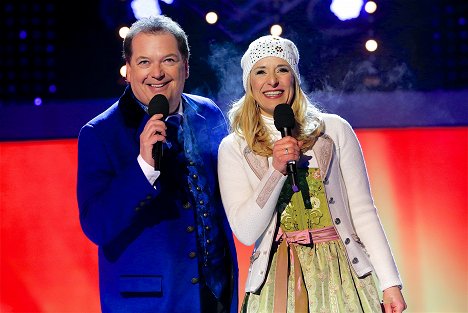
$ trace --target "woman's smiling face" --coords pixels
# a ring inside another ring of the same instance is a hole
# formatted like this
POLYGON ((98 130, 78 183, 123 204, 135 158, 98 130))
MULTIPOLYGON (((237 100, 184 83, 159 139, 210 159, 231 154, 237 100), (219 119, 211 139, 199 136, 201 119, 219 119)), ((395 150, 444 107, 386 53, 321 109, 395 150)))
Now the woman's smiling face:
POLYGON ((253 96, 259 106, 261 113, 267 116, 273 116, 274 109, 279 104, 285 103, 290 104, 290 103, 294 97, 294 74, 287 61, 277 57, 270 56, 259 60, 253 67, 250 73, 250 82, 253 96))

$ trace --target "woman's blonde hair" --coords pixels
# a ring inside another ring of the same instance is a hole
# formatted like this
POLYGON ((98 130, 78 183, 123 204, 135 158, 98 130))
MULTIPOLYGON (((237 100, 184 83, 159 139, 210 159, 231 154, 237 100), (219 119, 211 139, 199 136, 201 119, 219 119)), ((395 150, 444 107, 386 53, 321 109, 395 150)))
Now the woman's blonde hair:
MULTIPOLYGON (((241 98, 233 103, 231 108, 228 113, 228 117, 230 122, 231 132, 234 132, 245 139, 249 148, 258 155, 265 156, 272 156, 272 140, 264 124, 258 105, 254 99, 250 83, 250 74, 247 80, 247 90, 245 95, 241 98)), ((294 74, 294 86, 295 92, 291 107, 294 113, 296 124, 293 130, 293 136, 297 139, 304 142, 301 150, 304 151, 310 150, 315 143, 318 137, 324 130, 324 124, 319 109, 313 105, 307 96, 299 86, 296 76, 294 74)))

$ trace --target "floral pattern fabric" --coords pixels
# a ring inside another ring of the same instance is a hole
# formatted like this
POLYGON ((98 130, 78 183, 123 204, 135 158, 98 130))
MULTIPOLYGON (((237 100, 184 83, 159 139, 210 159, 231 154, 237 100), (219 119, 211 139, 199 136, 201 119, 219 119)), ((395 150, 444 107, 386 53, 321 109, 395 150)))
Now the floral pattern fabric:
MULTIPOLYGON (((340 239, 308 245, 296 245, 295 248, 297 252, 308 295, 309 307, 309 312, 325 313, 360 312, 368 313, 381 312, 379 295, 373 275, 368 275, 359 279, 349 264, 344 246, 340 239)), ((318 168, 310 168, 308 169, 298 169, 299 192, 293 194, 289 182, 285 183, 279 198, 277 208, 280 214, 280 226, 284 232, 315 229, 332 226, 332 220, 329 211, 325 191, 318 168)), ((257 293, 246 293, 242 307, 241 312, 256 313, 262 313, 273 312, 273 306, 275 295, 275 273, 277 257, 277 252, 273 249, 274 253, 271 258, 265 283, 257 293)), ((294 264, 291 264, 288 280, 288 295, 287 312, 294 313, 294 264)))

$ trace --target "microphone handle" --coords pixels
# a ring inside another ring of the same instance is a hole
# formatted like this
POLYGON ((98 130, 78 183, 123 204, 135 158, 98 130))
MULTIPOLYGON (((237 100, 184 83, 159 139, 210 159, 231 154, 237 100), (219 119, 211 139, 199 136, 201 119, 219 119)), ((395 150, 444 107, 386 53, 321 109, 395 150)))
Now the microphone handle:
POLYGON ((157 141, 153 146, 152 152, 152 156, 154 160, 154 170, 156 171, 160 171, 161 167, 161 160, 163 149, 162 143, 161 141, 157 141))
MULTIPOLYGON (((299 187, 297 175, 296 161, 295 160, 291 160, 287 162, 287 171, 293 192, 297 192, 299 191, 299 187)), ((292 136, 292 132, 291 128, 287 127, 283 127, 281 130, 282 137, 288 136, 292 136)))
POLYGON ((296 161, 294 160, 292 160, 287 162, 287 171, 290 182, 292 189, 293 192, 297 192, 299 191, 299 187, 297 175, 296 161))
POLYGON ((282 128, 280 132, 281 132, 282 137, 291 136, 292 136, 292 132, 291 128, 287 127, 283 127, 285 128, 282 128))

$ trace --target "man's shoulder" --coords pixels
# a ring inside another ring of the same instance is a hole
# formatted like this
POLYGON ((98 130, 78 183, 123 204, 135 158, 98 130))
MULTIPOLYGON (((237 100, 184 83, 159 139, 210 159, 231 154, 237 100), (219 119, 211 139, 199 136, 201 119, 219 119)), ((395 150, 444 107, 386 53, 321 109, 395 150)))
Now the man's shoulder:
POLYGON ((182 96, 186 103, 197 111, 208 110, 219 110, 219 108, 215 102, 210 98, 198 95, 183 93, 182 96))
POLYGON ((211 99, 207 97, 193 94, 187 93, 183 93, 182 96, 187 101, 192 101, 198 103, 205 103, 214 104, 214 101, 211 99))
POLYGON ((211 99, 207 97, 192 94, 184 93, 183 92, 182 97, 187 105, 187 107, 194 111, 198 114, 206 117, 215 116, 219 117, 224 116, 220 107, 211 99))
POLYGON ((94 126, 102 124, 109 122, 116 117, 118 110, 118 101, 116 101, 104 111, 100 113, 94 117, 88 122, 85 124, 89 124, 94 126))

